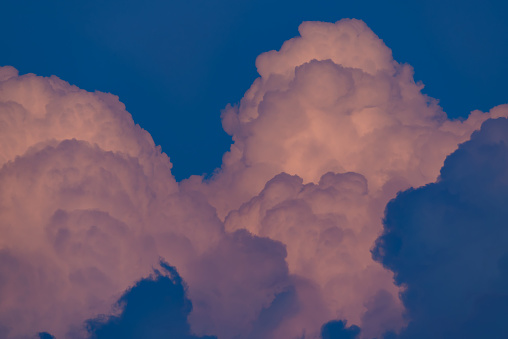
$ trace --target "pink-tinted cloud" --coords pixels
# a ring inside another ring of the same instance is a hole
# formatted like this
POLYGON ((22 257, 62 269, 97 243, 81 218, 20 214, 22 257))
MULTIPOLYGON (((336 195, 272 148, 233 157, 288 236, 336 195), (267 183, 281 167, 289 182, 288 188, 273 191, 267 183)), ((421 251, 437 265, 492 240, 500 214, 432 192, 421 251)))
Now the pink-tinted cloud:
POLYGON ((204 182, 198 177, 192 177, 182 183, 184 189, 202 191, 224 220, 227 230, 247 229, 255 234, 282 241, 287 247, 290 273, 305 277, 316 283, 326 300, 327 309, 332 316, 362 326, 362 337, 376 336, 390 327, 394 329, 403 325, 397 291, 391 283, 391 275, 370 258, 370 248, 381 231, 384 206, 399 190, 424 185, 436 179, 445 157, 449 154, 488 118, 508 115, 508 107, 500 106, 487 113, 475 111, 465 121, 449 120, 436 101, 420 92, 424 85, 414 82, 412 66, 397 63, 384 43, 360 20, 342 20, 334 24, 306 22, 300 26, 300 36, 285 42, 280 50, 268 52, 259 56, 256 63, 260 74, 237 106, 227 106, 222 115, 224 129, 233 136, 234 143, 224 156, 221 171, 211 180, 204 182))
POLYGON ((218 335, 219 339, 319 337, 323 323, 337 318, 362 327, 360 337, 371 338, 404 325, 398 287, 392 283, 392 273, 371 259, 370 250, 382 230, 381 220, 385 205, 399 190, 434 182, 446 156, 457 148, 486 118, 508 116, 508 106, 499 106, 488 113, 474 112, 464 121, 450 121, 435 101, 421 93, 422 85, 413 81, 411 66, 395 62, 388 47, 360 20, 344 20, 334 23, 305 22, 300 27, 300 36, 285 42, 281 50, 264 53, 256 60, 260 78, 256 79, 238 106, 227 106, 222 115, 224 128, 235 140, 216 176, 207 181, 195 176, 178 184, 171 174, 171 163, 145 130, 137 125, 115 95, 86 92, 55 77, 45 78, 30 74, 21 76, 11 67, 0 68, 0 257, 0 334, 19 339, 44 330, 60 338, 86 336, 82 321, 113 312, 112 305, 135 282, 150 275, 161 258, 174 265, 188 285, 188 296, 195 307, 188 317, 192 331, 198 335, 218 335))
POLYGON ((377 307, 377 312, 369 319, 368 326, 363 324, 364 332, 369 335, 399 328, 402 324, 401 316, 402 309, 397 300, 397 288, 392 284, 392 274, 371 260, 370 249, 378 234, 377 218, 382 212, 382 206, 369 196, 367 182, 363 176, 355 173, 335 174, 330 172, 322 176, 318 183, 303 184, 301 178, 283 173, 270 180, 260 194, 237 210, 230 213, 225 222, 226 230, 234 230, 246 227, 255 234, 280 241, 286 245, 288 253, 287 259, 290 272, 314 282, 323 296, 330 318, 346 319, 356 324, 361 324, 362 318, 366 311, 372 311, 372 306, 377 307), (371 305, 380 293, 388 294, 392 297, 387 303, 371 305))
POLYGON ((238 106, 227 106, 222 115, 224 129, 233 136, 234 143, 229 152, 224 155, 222 171, 212 182, 209 194, 222 217, 261 191, 267 181, 280 172, 298 175, 306 182, 317 182, 325 172, 356 172, 365 176, 371 190, 394 189, 425 184, 435 179, 446 156, 451 152, 488 118, 506 115, 506 109, 489 114, 475 112, 465 121, 450 121, 435 100, 420 93, 424 85, 414 82, 412 66, 395 62, 388 47, 360 20, 342 20, 336 23, 306 22, 299 27, 302 36, 286 41, 280 51, 271 51, 259 56, 257 62, 260 78, 256 79, 238 106))
MULTIPOLYGON (((240 314, 226 297, 238 282, 237 292, 253 300, 245 310, 244 323, 253 322, 261 311, 289 284, 284 250, 281 244, 247 235, 240 237, 226 234, 222 223, 216 216, 215 211, 198 193, 181 193, 170 171, 171 165, 167 157, 154 144, 148 133, 133 123, 130 116, 114 96, 101 93, 87 93, 56 78, 44 78, 31 75, 20 76, 11 68, 2 68, 3 80, 0 84, 0 124, 3 128, 1 157, 4 161, 0 170, 0 233, 1 266, 0 271, 0 323, 11 338, 26 337, 44 330, 60 338, 87 334, 82 331, 83 321, 98 314, 111 312, 111 306, 124 291, 142 277, 147 277, 162 257, 172 262, 191 285, 190 293, 213 310, 215 316, 227 319, 213 324, 212 330, 232 325, 232 313, 240 314), (207 274, 201 272, 205 259, 213 257, 222 262, 220 271, 207 274), (232 269, 250 266, 259 268, 242 272, 240 281, 227 281, 232 269), (219 305, 205 289, 215 285, 224 296, 219 305), (274 247, 273 251, 262 261, 253 254, 274 247), (244 240, 251 244, 246 250, 241 244, 244 240), (275 262, 273 268, 266 266, 271 259, 275 262), (216 309, 225 302, 224 311, 216 309)), ((196 311, 202 310, 197 303, 196 311)))

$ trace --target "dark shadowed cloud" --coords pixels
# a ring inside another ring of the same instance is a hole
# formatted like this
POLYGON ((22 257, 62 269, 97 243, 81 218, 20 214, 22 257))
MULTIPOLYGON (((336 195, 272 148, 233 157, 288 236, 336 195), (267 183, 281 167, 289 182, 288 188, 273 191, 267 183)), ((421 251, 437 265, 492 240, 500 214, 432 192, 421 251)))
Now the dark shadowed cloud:
POLYGON ((321 333, 321 339, 357 339, 361 331, 358 326, 353 325, 346 327, 347 322, 342 320, 338 321, 331 321, 322 326, 321 333))
POLYGON ((192 335, 187 318, 192 309, 192 304, 186 295, 186 286, 174 267, 161 262, 162 270, 155 270, 152 276, 139 281, 118 300, 117 306, 122 309, 121 314, 113 316, 103 316, 87 321, 87 327, 91 339, 108 339, 149 338, 202 339, 213 339, 217 337, 211 336, 200 337, 192 335))
POLYGON ((508 313, 508 203, 508 120, 501 118, 486 121, 478 132, 473 133, 471 140, 463 144, 447 158, 437 182, 417 189, 411 189, 399 194, 387 207, 383 234, 378 240, 373 252, 374 257, 395 273, 395 282, 403 287, 402 300, 406 308, 409 325, 401 334, 399 338, 506 338, 508 334, 508 323, 505 318, 508 313))

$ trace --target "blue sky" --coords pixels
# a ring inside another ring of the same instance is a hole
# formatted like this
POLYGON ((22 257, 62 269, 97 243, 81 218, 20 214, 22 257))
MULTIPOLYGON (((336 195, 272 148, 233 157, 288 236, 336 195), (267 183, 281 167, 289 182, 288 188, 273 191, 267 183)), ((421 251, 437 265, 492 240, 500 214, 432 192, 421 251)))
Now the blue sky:
POLYGON ((343 18, 361 18, 392 49, 395 60, 413 65, 416 78, 425 84, 424 92, 440 101, 442 107, 451 118, 464 117, 473 109, 487 110, 496 105, 508 101, 504 79, 508 76, 507 3, 503 1, 450 1, 321 1, 310 3, 306 1, 234 1, 230 0, 208 1, 79 1, 8 1, 3 6, 0 65, 13 65, 23 74, 55 75, 86 90, 98 90, 118 95, 138 124, 150 132, 154 139, 170 157, 174 165, 173 173, 179 180, 194 174, 212 173, 221 163, 222 154, 229 148, 232 139, 221 129, 220 112, 228 103, 237 103, 256 77, 255 58, 263 52, 280 48, 282 42, 297 35, 298 24, 307 20, 334 22, 343 18))

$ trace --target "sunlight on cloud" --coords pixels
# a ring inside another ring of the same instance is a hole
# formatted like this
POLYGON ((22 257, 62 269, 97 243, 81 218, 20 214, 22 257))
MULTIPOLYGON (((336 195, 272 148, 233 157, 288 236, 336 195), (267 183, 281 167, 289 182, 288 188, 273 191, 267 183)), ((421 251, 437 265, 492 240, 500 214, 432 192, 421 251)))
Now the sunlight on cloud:
MULTIPOLYGON (((188 319, 192 332, 199 336, 214 335, 220 339, 239 338, 318 338, 338 330, 351 337, 365 338, 379 337, 387 331, 400 331, 405 324, 403 313, 410 304, 399 301, 399 287, 393 283, 393 273, 371 258, 371 250, 383 229, 382 220, 385 207, 398 191, 435 182, 446 157, 471 136, 486 119, 508 116, 508 106, 499 106, 486 113, 475 111, 465 121, 449 120, 436 101, 420 93, 423 85, 414 82, 412 67, 393 60, 390 49, 361 21, 345 19, 336 23, 306 22, 300 26, 300 36, 285 42, 279 50, 261 54, 256 61, 259 75, 238 105, 228 105, 222 114, 223 127, 234 139, 230 151, 224 155, 221 169, 209 181, 195 175, 177 184, 171 173, 170 159, 155 145, 149 133, 136 124, 119 99, 112 94, 86 92, 55 77, 44 78, 29 74, 21 76, 10 66, 0 68, 0 257, 0 336, 18 339, 44 331, 60 338, 84 338, 90 335, 83 324, 101 314, 119 312, 113 305, 153 273, 162 259, 173 265, 189 287, 184 291, 194 307, 188 319)), ((383 261, 388 268, 401 275, 399 268, 383 261)))
POLYGON ((448 119, 435 100, 421 94, 422 85, 414 82, 412 66, 394 62, 390 49, 360 20, 342 20, 334 24, 305 22, 300 27, 301 36, 285 42, 280 51, 270 51, 258 57, 257 64, 261 77, 256 79, 237 107, 228 105, 222 114, 224 129, 233 136, 234 143, 224 156, 221 171, 211 180, 203 182, 200 177, 192 177, 182 183, 183 189, 203 191, 225 222, 227 231, 244 228, 255 234, 282 241, 287 247, 290 272, 311 280, 318 286, 326 301, 327 311, 335 318, 347 320, 362 327, 362 336, 373 337, 387 330, 400 328, 403 324, 397 290, 391 282, 392 273, 385 270, 370 258, 370 249, 382 229, 381 221, 385 205, 400 190, 423 185, 435 180, 446 157, 488 118, 508 115, 508 109, 503 105, 488 113, 474 111, 466 121, 448 119))

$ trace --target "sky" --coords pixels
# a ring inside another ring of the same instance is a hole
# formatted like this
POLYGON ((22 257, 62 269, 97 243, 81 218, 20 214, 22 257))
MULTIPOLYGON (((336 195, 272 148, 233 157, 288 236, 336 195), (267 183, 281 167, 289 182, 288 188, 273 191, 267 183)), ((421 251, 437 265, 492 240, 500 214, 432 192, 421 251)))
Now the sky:
POLYGON ((382 3, 375 1, 317 1, 311 5, 304 1, 157 1, 98 1, 74 2, 53 0, 44 2, 28 0, 8 1, 3 4, 5 14, 0 26, 5 33, 0 38, 2 49, 0 64, 15 66, 21 74, 30 73, 45 76, 55 75, 81 88, 91 91, 98 90, 118 95, 138 124, 149 131, 158 145, 174 160, 173 173, 179 181, 193 174, 211 174, 221 163, 221 157, 228 149, 232 139, 221 129, 220 112, 229 103, 238 103, 246 90, 257 76, 255 60, 260 53, 280 48, 282 42, 297 35, 298 25, 303 21, 319 21, 334 22, 342 18, 357 18, 363 20, 392 49, 395 60, 412 65, 415 70, 415 80, 425 83, 424 93, 440 100, 441 105, 451 118, 464 117, 476 109, 486 111, 494 105, 505 102, 504 80, 508 74, 506 37, 508 28, 505 18, 508 8, 504 1, 462 1, 459 7, 455 1, 432 0, 423 2, 393 1, 382 3))
POLYGON ((506 338, 508 334, 508 236, 505 206, 508 201, 508 97, 504 80, 508 77, 507 5, 500 1, 471 1, 381 2, 215 1, 91 1, 83 2, 46 1, 7 1, 3 6, 0 47, 0 337, 10 339, 35 338, 91 339, 96 338, 259 339, 319 339, 506 338))

